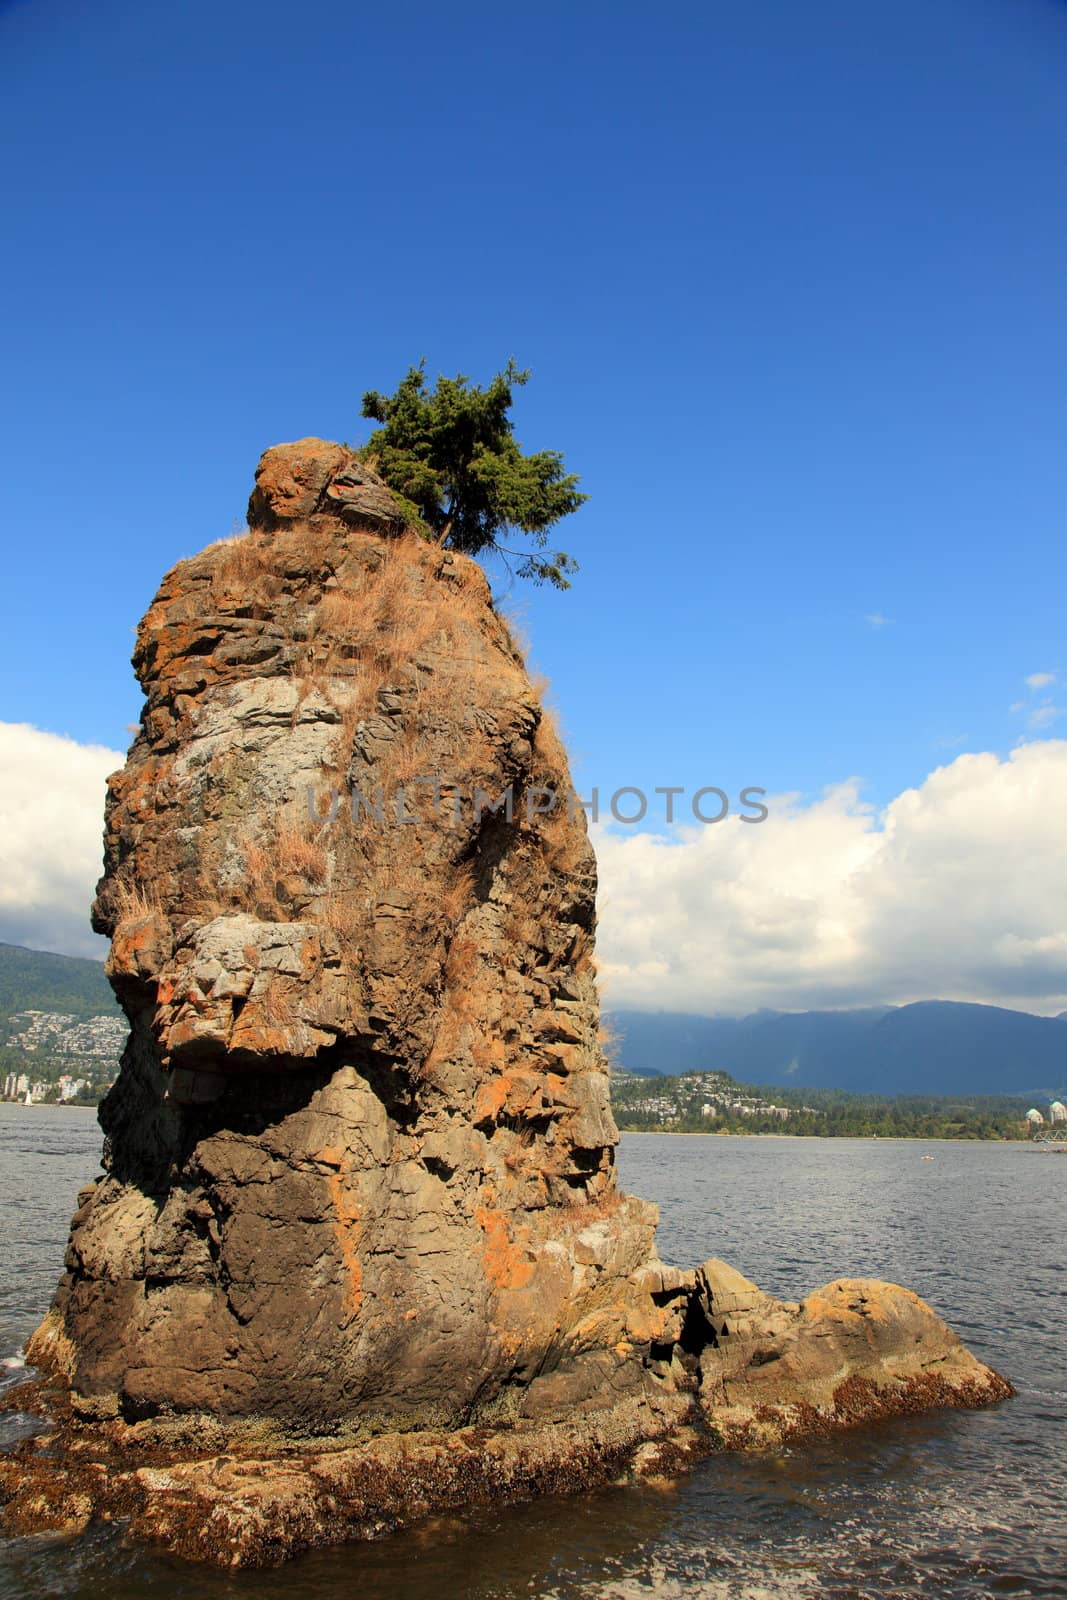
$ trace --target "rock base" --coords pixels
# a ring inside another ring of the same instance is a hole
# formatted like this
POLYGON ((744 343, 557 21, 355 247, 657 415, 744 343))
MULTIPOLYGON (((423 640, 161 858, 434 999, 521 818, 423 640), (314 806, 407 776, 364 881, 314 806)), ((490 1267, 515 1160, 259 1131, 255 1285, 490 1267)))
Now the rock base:
MULTIPOLYGON (((840 1280, 799 1303, 777 1301, 720 1261, 713 1261, 681 1278, 689 1303, 679 1339, 669 1350, 620 1350, 598 1393, 577 1406, 563 1402, 567 1383, 558 1375, 539 1392, 535 1383, 479 1425, 451 1430, 296 1438, 263 1419, 239 1424, 206 1416, 159 1417, 131 1424, 115 1416, 99 1420, 100 1406, 73 1393, 61 1374, 10 1392, 4 1407, 46 1415, 52 1426, 0 1460, 0 1522, 7 1533, 81 1533, 93 1519, 124 1522, 131 1536, 186 1559, 232 1568, 273 1565, 316 1546, 384 1535, 432 1514, 585 1489, 644 1476, 673 1476, 699 1457, 721 1449, 760 1450, 937 1407, 978 1407, 1012 1395, 1009 1382, 978 1361, 923 1301, 907 1290, 870 1280, 840 1280)), ((37 1359, 47 1359, 48 1331, 37 1337, 37 1359)))
MULTIPOLYGON (((0 1463, 0 1495, 8 1498, 2 1514, 7 1533, 81 1533, 93 1519, 127 1522, 130 1535, 174 1555, 223 1567, 270 1566, 316 1546, 382 1536, 431 1514, 575 1491, 636 1475, 676 1473, 702 1446, 692 1403, 666 1394, 657 1401, 630 1401, 568 1421, 467 1428, 449 1433, 388 1434, 353 1445, 273 1442, 257 1449, 250 1437, 222 1453, 164 1448, 123 1425, 63 1423, 55 1431, 23 1443, 18 1453, 0 1463)), ((61 1397, 43 1387, 34 1395, 23 1395, 23 1404, 55 1406, 61 1397)))

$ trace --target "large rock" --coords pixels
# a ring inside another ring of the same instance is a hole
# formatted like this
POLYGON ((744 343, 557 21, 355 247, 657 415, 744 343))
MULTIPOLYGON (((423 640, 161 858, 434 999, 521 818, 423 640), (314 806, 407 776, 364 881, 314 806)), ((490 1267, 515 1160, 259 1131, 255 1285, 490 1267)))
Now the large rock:
POLYGON ((950 1329, 912 1291, 870 1279, 839 1279, 799 1303, 777 1301, 723 1262, 712 1259, 697 1272, 694 1306, 704 1318, 698 1362, 700 1407, 722 1443, 737 1448, 777 1445, 792 1438, 809 1438, 829 1430, 944 1405, 977 1405, 1009 1395, 1011 1386, 977 1362, 950 1329))
POLYGON ((337 519, 364 530, 398 534, 404 532, 405 515, 373 468, 348 447, 310 437, 293 443, 280 445, 265 452, 256 471, 254 488, 249 501, 247 517, 249 529, 270 531, 299 521, 305 527, 337 519))
POLYGON ((565 1365, 571 1399, 606 1382, 594 1352, 614 1366, 632 1323, 647 1331, 670 1320, 632 1276, 654 1257, 655 1208, 619 1194, 593 968, 595 867, 580 808, 569 816, 566 760, 478 566, 409 534, 385 537, 349 521, 402 527, 403 517, 375 475, 342 447, 312 439, 266 452, 258 470, 250 534, 212 547, 169 572, 139 631, 134 661, 146 697, 140 732, 108 795, 106 857, 93 923, 113 940, 107 969, 132 1025, 122 1072, 100 1115, 108 1139, 105 1175, 77 1211, 58 1305, 75 1394, 133 1419, 182 1412, 266 1416, 294 1427, 457 1425, 565 1365))
POLYGON ((61 1433, 47 1458, 29 1444, 0 1467, 9 1527, 69 1525, 100 1509, 189 1554, 248 1562, 406 1520, 433 1506, 592 1481, 634 1466, 657 1471, 702 1440, 746 1445, 930 1403, 978 1403, 1007 1391, 913 1295, 879 1285, 841 1284, 795 1308, 772 1301, 720 1263, 687 1273, 657 1260, 654 1207, 620 1193, 594 974, 595 865, 580 807, 570 812, 567 761, 479 567, 404 530, 404 511, 354 452, 316 439, 267 451, 250 504, 251 533, 213 546, 169 572, 139 630, 134 660, 146 703, 125 768, 111 779, 94 927, 112 938, 108 972, 131 1025, 120 1076, 102 1107, 104 1177, 81 1194, 56 1302, 28 1353, 49 1374, 61 1433))

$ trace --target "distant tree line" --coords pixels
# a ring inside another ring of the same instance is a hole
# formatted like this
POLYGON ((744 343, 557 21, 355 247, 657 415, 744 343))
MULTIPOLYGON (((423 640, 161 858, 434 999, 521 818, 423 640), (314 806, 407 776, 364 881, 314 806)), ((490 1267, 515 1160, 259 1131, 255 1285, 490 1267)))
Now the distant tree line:
POLYGON ((890 1096, 864 1095, 833 1089, 790 1089, 736 1084, 737 1096, 774 1104, 789 1111, 788 1118, 760 1106, 747 1112, 716 1104, 713 1115, 703 1114, 709 1091, 698 1079, 685 1077, 615 1078, 612 1087, 613 1108, 622 1131, 663 1131, 697 1133, 774 1134, 797 1136, 915 1138, 966 1140, 1027 1139, 1030 1134, 1025 1122, 1026 1101, 1013 1096, 890 1096), (669 1111, 646 1104, 650 1098, 671 1103, 669 1111))

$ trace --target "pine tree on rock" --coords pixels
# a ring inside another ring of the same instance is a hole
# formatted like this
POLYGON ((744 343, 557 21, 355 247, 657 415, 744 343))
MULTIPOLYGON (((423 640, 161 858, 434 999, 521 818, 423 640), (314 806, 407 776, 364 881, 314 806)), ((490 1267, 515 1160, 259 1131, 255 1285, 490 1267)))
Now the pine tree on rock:
POLYGON ((488 550, 520 558, 518 575, 566 589, 578 563, 565 550, 542 554, 512 551, 500 541, 512 532, 531 536, 538 551, 546 549, 549 529, 587 500, 577 487, 578 476, 566 472, 562 455, 549 449, 525 455, 513 433, 510 415, 514 387, 525 385, 530 375, 511 361, 484 389, 464 376, 439 377, 433 389, 427 385, 424 362, 410 368, 392 396, 369 390, 363 397, 362 415, 381 424, 360 452, 373 463, 387 484, 439 544, 474 556, 488 550))

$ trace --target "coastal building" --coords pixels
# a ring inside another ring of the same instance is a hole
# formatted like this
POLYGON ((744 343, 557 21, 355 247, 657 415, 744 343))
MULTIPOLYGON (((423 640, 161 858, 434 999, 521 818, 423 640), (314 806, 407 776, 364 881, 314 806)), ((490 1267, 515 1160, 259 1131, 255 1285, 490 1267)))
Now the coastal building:
POLYGON ((1057 1100, 1051 1103, 1049 1110, 1049 1121, 1053 1124, 1057 1124, 1067 1122, 1067 1107, 1061 1101, 1057 1100))
POLYGON ((1033 1127, 1044 1125, 1045 1119, 1042 1113, 1036 1108, 1030 1108, 1026 1114, 1026 1121, 1033 1127))

